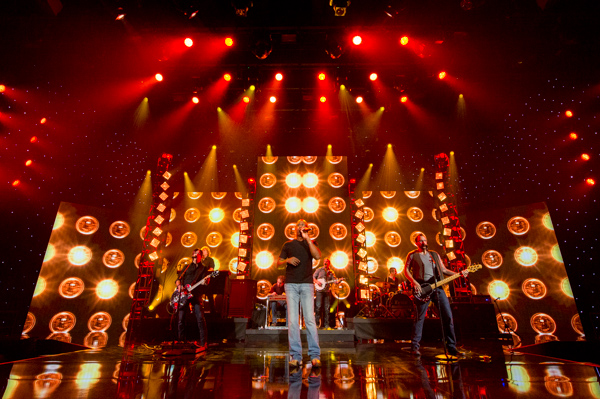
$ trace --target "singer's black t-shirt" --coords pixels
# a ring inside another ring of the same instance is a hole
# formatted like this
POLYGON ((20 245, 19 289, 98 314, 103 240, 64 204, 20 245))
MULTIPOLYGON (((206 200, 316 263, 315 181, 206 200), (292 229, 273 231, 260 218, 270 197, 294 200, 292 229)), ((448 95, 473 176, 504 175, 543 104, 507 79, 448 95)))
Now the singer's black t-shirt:
MULTIPOLYGON (((313 284, 313 276, 312 267, 313 259, 308 243, 304 240, 300 241, 296 239, 284 243, 279 258, 284 259, 295 257, 299 259, 300 263, 296 266, 288 263, 286 269, 286 283, 313 284)), ((316 241, 312 242, 317 245, 316 241)))

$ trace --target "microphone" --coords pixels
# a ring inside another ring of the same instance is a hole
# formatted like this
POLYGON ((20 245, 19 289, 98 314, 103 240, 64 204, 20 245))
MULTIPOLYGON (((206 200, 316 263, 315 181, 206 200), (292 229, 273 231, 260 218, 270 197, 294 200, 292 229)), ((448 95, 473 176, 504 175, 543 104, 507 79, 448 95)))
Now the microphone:
POLYGON ((311 229, 309 228, 305 228, 301 230, 302 232, 307 233, 311 231, 311 229))

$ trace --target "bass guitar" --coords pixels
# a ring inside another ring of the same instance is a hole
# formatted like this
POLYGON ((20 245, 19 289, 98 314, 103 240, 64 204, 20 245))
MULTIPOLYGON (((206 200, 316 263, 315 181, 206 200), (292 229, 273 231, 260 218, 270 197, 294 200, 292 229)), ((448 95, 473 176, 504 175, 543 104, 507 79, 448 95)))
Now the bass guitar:
POLYGON ((474 264, 460 272, 456 274, 439 281, 435 283, 425 283, 421 284, 421 292, 417 293, 413 288, 413 294, 415 298, 423 302, 429 301, 431 295, 435 289, 444 285, 462 276, 466 277, 469 273, 473 273, 482 268, 482 264, 474 264))
POLYGON ((177 292, 177 288, 169 304, 174 311, 178 310, 179 306, 185 306, 188 300, 193 296, 192 291, 196 288, 201 285, 206 285, 208 280, 212 277, 215 277, 219 275, 219 271, 215 271, 210 274, 206 276, 202 279, 192 286, 188 284, 184 286, 181 291, 177 292))
POLYGON ((314 285, 315 286, 315 290, 320 292, 325 290, 328 286, 330 284, 334 284, 339 282, 337 281, 344 281, 344 278, 327 280, 324 278, 318 278, 320 279, 316 279, 316 281, 314 285))

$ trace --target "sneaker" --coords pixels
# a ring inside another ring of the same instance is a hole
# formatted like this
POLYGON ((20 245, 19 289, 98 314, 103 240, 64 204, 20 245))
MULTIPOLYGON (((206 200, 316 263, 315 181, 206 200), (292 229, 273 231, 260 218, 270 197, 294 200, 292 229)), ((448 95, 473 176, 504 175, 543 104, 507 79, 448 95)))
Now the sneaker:
POLYGON ((296 368, 300 367, 300 361, 293 359, 292 358, 289 362, 290 369, 291 368, 296 368))
POLYGON ((416 357, 420 357, 421 355, 421 354, 419 350, 415 348, 411 348, 409 352, 412 356, 416 357))
POLYGON ((315 358, 314 357, 311 361, 313 367, 315 368, 319 368, 321 367, 321 363, 320 359, 315 358))
POLYGON ((452 356, 459 357, 463 356, 465 354, 462 352, 457 350, 457 348, 448 348, 448 354, 452 356))

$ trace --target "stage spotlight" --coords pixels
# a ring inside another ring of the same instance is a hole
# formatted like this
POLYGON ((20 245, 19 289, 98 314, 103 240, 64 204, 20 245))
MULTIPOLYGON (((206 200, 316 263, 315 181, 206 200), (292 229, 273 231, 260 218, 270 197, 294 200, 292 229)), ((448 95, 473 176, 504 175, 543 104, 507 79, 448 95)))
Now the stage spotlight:
POLYGON ((347 11, 347 6, 348 8, 350 4, 350 0, 330 0, 329 5, 333 8, 335 16, 340 17, 345 16, 347 11))
POLYGON ((243 102, 245 103, 249 103, 250 101, 250 100, 249 96, 244 96, 243 98, 243 102))
POLYGON ((278 73, 275 75, 275 79, 278 81, 282 81, 283 77, 284 76, 280 73, 278 73))
POLYGON ((0 93, 4 93, 6 89, 6 86, 4 85, 0 85, 0 93))
POLYGON ((254 36, 254 43, 251 49, 252 52, 257 58, 262 60, 268 57, 272 51, 272 43, 271 36, 266 33, 256 33, 254 36))
POLYGON ((369 77, 370 80, 373 81, 377 80, 378 76, 376 73, 371 73, 369 77))
POLYGON ((438 76, 439 79, 442 80, 446 77, 446 73, 447 72, 443 71, 439 73, 438 76))
MULTIPOLYGON (((586 184, 587 184, 591 186, 595 185, 595 180, 592 178, 588 178, 585 180, 586 184)), ((18 183, 18 179, 16 182, 18 183)), ((15 185, 14 182, 13 185, 15 185)))
POLYGON ((407 96, 403 96, 400 98, 400 102, 405 103, 408 101, 408 97, 407 96))
POLYGON ((265 269, 269 268, 273 264, 275 260, 273 255, 271 252, 264 250, 266 251, 262 251, 257 254, 255 260, 255 264, 261 269, 265 269))
POLYGON ((302 207, 302 202, 299 198, 295 197, 291 197, 286 200, 285 205, 286 210, 290 213, 295 213, 299 212, 302 207))
POLYGON ((409 40, 410 39, 406 36, 403 36, 400 40, 401 45, 405 46, 406 45, 408 44, 409 40))
POLYGON ((188 48, 193 46, 193 44, 194 44, 192 39, 190 38, 186 38, 184 41, 185 46, 189 47, 188 48))
POLYGON ((101 299, 109 299, 113 297, 117 294, 119 288, 118 283, 111 279, 107 279, 100 282, 96 287, 96 292, 97 296, 101 299))
POLYGON ((38 140, 36 136, 32 136, 30 139, 30 142, 33 143, 37 142, 37 140, 38 140))
POLYGON ((12 186, 16 187, 17 186, 20 184, 20 180, 15 180, 12 182, 12 186))
POLYGON ((271 103, 275 103, 277 100, 278 99, 274 96, 271 96, 269 99, 269 100, 271 103))
POLYGON ((352 42, 353 44, 358 46, 359 45, 362 43, 362 37, 358 35, 356 35, 352 38, 352 42))
POLYGON ((576 140, 578 137, 577 133, 573 132, 572 132, 569 134, 569 138, 572 140, 576 140))
POLYGON ((162 82, 163 80, 163 75, 159 73, 157 73, 156 75, 155 73, 155 78, 158 82, 162 82))
POLYGON ((44 124, 48 121, 47 120, 44 116, 42 119, 41 117, 40 124, 44 124))
POLYGON ((298 188, 302 183, 302 177, 297 173, 291 173, 286 176, 286 183, 288 187, 293 188, 298 188))
POLYGON ((302 202, 302 209, 307 213, 313 213, 317 211, 319 207, 319 203, 317 199, 313 197, 306 197, 302 202))
POLYGON ((119 21, 124 19, 126 15, 122 7, 118 7, 120 8, 117 8, 117 14, 115 18, 115 20, 119 21))
POLYGON ((228 82, 231 81, 232 77, 229 73, 227 73, 223 75, 223 79, 228 82))
POLYGON ((504 282, 499 280, 494 280, 488 284, 488 292, 493 299, 504 300, 508 298, 510 294, 510 289, 508 285, 504 282))
POLYGON ((28 159, 25 163, 26 166, 30 166, 33 162, 31 159, 29 161, 28 159))
POLYGON ((344 49, 340 43, 336 38, 332 37, 328 37, 326 41, 325 52, 333 59, 337 59, 343 54, 344 50, 344 49))
POLYGON ((314 173, 306 173, 302 178, 302 184, 307 188, 313 188, 317 186, 318 182, 318 176, 314 173))
POLYGON ((569 118, 573 116, 573 112, 569 110, 568 109, 565 113, 565 116, 569 117, 569 118))
POLYGON ((256 89, 255 85, 252 85, 248 88, 252 91, 256 90, 256 89))
POLYGON ((223 210, 219 208, 213 208, 209 213, 209 217, 210 221, 214 223, 218 223, 222 221, 225 215, 223 210))
POLYGON ((581 154, 581 159, 585 161, 591 160, 590 159, 590 155, 586 153, 582 153, 584 154, 581 154))
POLYGON ((358 96, 356 99, 356 103, 361 104, 363 102, 363 98, 362 96, 358 96))
POLYGON ((318 74, 318 78, 320 81, 324 81, 326 77, 326 74, 322 72, 318 74))
POLYGON ((325 103, 326 102, 326 98, 325 96, 321 96, 319 101, 322 103, 325 103))
POLYGON ((193 98, 192 96, 192 101, 194 104, 198 104, 199 102, 199 98, 195 96, 193 98))
POLYGON ((394 222, 398 219, 399 215, 398 211, 394 208, 392 207, 388 207, 384 209, 382 213, 382 217, 388 222, 394 222))
POLYGON ((228 48, 229 47, 233 46, 234 43, 233 38, 229 37, 228 36, 225 40, 225 44, 228 48))
POLYGON ((339 269, 344 269, 349 263, 349 258, 347 254, 343 251, 336 251, 331 254, 330 258, 331 264, 334 268, 339 269))

